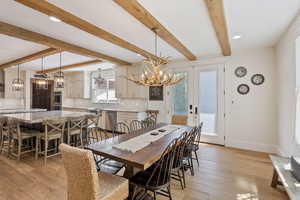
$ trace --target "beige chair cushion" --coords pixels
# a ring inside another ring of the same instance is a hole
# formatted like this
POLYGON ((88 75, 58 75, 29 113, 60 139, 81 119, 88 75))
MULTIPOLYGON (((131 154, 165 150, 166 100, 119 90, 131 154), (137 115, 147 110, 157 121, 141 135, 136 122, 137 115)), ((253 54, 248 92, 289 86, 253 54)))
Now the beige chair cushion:
POLYGON ((73 135, 79 135, 81 133, 80 129, 74 129, 69 131, 71 132, 68 134, 73 135))
POLYGON ((103 172, 98 172, 99 181, 100 187, 100 199, 103 200, 122 200, 127 198, 128 196, 129 187, 128 186, 128 180, 124 178, 114 175, 103 172))
MULTIPOLYGON (((48 140, 52 140, 61 138, 62 136, 61 132, 51 132, 53 133, 49 133, 47 136, 48 140)), ((45 138, 45 134, 42 134, 40 138, 44 140, 45 138)))

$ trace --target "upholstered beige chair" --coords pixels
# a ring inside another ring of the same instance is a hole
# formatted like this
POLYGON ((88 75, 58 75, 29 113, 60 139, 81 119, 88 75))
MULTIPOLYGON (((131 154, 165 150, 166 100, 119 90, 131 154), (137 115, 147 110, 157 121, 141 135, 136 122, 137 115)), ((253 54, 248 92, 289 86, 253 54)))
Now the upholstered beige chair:
POLYGON ((172 118, 172 124, 181 125, 187 125, 187 123, 188 117, 184 115, 173 115, 172 118))
POLYGON ((68 188, 68 200, 125 200, 128 196, 128 180, 124 179, 124 178, 102 172, 97 172, 95 163, 92 152, 74 147, 65 144, 61 144, 59 147, 62 154, 64 166, 66 171, 68 188))

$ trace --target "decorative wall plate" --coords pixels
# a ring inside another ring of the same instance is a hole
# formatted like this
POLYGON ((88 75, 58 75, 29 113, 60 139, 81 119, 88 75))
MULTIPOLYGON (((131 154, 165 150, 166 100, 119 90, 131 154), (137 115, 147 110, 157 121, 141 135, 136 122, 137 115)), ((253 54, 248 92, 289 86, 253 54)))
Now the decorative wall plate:
POLYGON ((250 87, 246 84, 240 84, 237 89, 238 93, 242 95, 244 95, 248 93, 249 93, 250 89, 250 87))
POLYGON ((255 85, 259 85, 263 84, 265 79, 263 75, 261 74, 254 74, 251 78, 251 82, 255 85))
POLYGON ((235 71, 235 75, 240 78, 246 76, 247 72, 247 69, 245 67, 241 66, 240 66, 236 68, 235 71))

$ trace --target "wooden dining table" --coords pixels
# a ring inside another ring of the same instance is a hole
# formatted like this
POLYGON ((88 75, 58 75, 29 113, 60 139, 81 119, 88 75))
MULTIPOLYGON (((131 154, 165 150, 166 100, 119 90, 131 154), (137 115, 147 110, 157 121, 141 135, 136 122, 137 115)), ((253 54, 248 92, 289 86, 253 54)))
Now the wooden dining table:
POLYGON ((183 133, 188 132, 193 128, 189 126, 182 126, 181 128, 174 131, 155 141, 143 148, 134 153, 129 151, 122 150, 114 147, 113 146, 121 143, 146 133, 150 131, 168 125, 164 123, 158 123, 155 127, 142 130, 135 133, 130 133, 117 136, 95 143, 89 145, 85 148, 91 150, 94 154, 102 156, 117 161, 121 162, 125 164, 126 168, 124 176, 126 178, 131 178, 136 172, 145 170, 148 168, 157 161, 158 161, 166 148, 173 140, 180 137, 183 133))

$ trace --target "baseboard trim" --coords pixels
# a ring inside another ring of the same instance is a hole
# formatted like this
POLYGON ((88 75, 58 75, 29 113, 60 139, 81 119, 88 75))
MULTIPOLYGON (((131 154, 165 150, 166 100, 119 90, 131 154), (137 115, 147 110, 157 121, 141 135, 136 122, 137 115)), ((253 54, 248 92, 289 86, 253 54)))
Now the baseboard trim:
POLYGON ((289 157, 288 153, 285 152, 282 148, 278 147, 277 148, 277 153, 276 151, 277 155, 285 157, 289 157))
POLYGON ((260 152, 273 153, 278 153, 278 148, 277 146, 272 144, 256 143, 245 142, 240 140, 226 140, 226 142, 225 146, 230 147, 231 147, 248 150, 256 151, 260 152))

